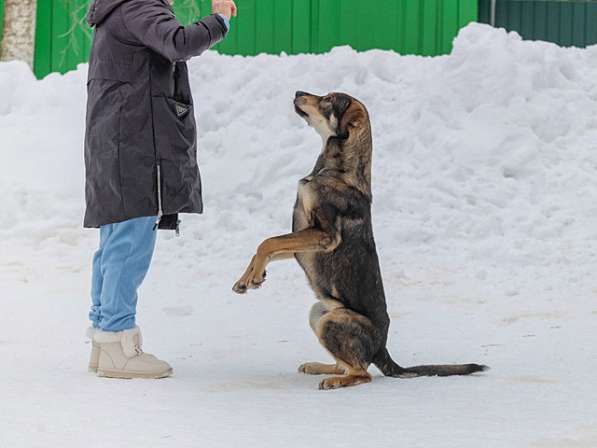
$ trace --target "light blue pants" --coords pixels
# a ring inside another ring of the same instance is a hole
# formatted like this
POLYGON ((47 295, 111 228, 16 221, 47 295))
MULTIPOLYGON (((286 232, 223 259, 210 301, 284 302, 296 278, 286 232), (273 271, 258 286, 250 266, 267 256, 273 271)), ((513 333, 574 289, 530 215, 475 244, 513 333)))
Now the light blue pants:
POLYGON ((157 231, 154 231, 155 217, 143 217, 101 227, 99 248, 93 257, 92 280, 91 292, 92 304, 89 316, 94 327, 106 331, 116 332, 134 328, 136 324, 135 320, 137 300, 137 291, 147 274, 155 247, 157 231))

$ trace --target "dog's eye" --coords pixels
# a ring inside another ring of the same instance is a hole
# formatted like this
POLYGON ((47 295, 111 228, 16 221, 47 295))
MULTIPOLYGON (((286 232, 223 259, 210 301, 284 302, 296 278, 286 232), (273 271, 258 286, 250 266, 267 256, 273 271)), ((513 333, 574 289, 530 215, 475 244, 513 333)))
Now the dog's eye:
POLYGON ((325 96, 327 97, 323 97, 320 104, 324 107, 330 107, 332 104, 332 100, 330 96, 325 96))

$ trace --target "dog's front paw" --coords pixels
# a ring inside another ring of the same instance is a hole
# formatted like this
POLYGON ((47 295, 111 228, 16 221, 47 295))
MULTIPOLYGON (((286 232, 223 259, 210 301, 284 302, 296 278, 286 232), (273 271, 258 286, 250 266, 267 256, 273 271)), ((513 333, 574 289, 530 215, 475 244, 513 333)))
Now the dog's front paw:
POLYGON ((237 281, 233 287, 233 291, 238 294, 244 294, 250 289, 256 289, 260 288, 265 281, 265 273, 261 278, 257 278, 253 276, 250 276, 247 278, 244 277, 237 281))
POLYGON ((250 281, 250 283, 253 289, 259 288, 262 286, 266 279, 267 274, 265 270, 264 270, 260 272, 255 272, 250 281))
POLYGON ((235 293, 240 294, 245 294, 247 291, 247 285, 242 280, 237 281, 232 288, 235 293))
POLYGON ((256 289, 260 287, 265 282, 266 274, 266 270, 258 267, 264 264, 259 262, 258 256, 253 258, 249 266, 241 278, 237 281, 233 287, 233 291, 239 294, 244 294, 250 289, 256 289))

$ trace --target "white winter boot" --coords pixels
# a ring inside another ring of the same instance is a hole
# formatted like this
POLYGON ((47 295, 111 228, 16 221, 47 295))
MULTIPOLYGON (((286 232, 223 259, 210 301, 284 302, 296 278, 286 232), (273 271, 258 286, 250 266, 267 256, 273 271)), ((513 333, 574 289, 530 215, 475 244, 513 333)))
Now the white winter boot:
POLYGON ((97 373, 99 361, 100 353, 100 349, 98 344, 93 339, 94 335, 97 330, 91 326, 87 331, 87 336, 91 342, 91 353, 89 362, 88 371, 93 373, 97 373))
POLYGON ((93 341, 99 346, 99 355, 97 372, 99 376, 103 377, 128 379, 139 378, 155 379, 169 377, 172 373, 172 369, 169 364, 156 358, 155 356, 147 354, 142 351, 142 338, 139 326, 132 329, 119 332, 108 332, 96 330, 93 335, 93 341))

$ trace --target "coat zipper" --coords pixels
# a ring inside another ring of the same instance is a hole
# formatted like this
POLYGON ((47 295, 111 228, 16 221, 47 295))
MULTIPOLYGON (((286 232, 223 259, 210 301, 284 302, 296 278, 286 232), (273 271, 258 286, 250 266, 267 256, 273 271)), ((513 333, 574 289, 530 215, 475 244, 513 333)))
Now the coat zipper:
POLYGON ((159 161, 157 164, 157 179, 158 209, 158 213, 156 222, 154 228, 154 230, 158 228, 162 218, 163 214, 162 202, 161 179, 161 164, 159 161))
MULTIPOLYGON (((160 223, 163 216, 162 202, 161 179, 161 163, 158 162, 157 167, 157 182, 158 204, 158 212, 157 219, 154 226, 154 230, 158 229, 160 223)), ((180 235, 180 225, 181 221, 177 220, 176 224, 175 233, 178 238, 180 235)))

